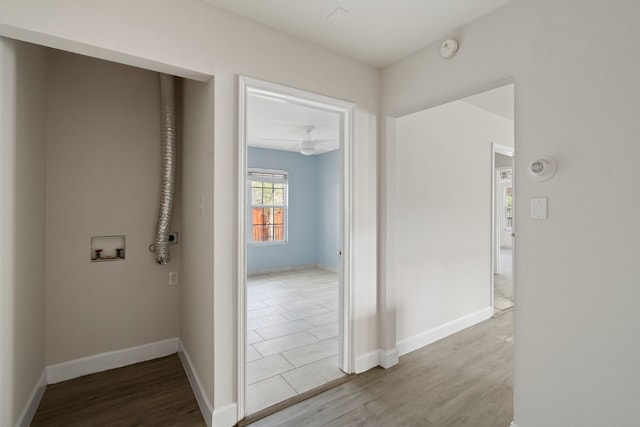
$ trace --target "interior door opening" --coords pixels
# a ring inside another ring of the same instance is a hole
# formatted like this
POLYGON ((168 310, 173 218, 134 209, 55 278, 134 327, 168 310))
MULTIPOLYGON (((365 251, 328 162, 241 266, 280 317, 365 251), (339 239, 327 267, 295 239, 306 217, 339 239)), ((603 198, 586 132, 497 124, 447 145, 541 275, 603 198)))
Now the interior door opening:
POLYGON ((351 114, 353 106, 342 101, 242 77, 240 81, 240 124, 239 207, 240 217, 238 321, 239 329, 239 420, 345 376, 352 371, 350 293, 348 280, 349 260, 344 249, 349 247, 349 222, 351 114))
POLYGON ((498 312, 513 307, 514 303, 514 277, 513 273, 514 267, 514 226, 515 222, 514 213, 514 180, 513 167, 514 152, 512 148, 494 144, 492 148, 493 163, 492 194, 492 260, 492 299, 494 311, 498 312))

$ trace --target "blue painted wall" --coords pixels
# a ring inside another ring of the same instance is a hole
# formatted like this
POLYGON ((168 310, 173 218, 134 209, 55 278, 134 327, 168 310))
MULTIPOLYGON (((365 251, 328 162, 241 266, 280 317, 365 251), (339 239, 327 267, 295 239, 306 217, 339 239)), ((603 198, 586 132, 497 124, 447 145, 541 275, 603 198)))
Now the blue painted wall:
MULTIPOLYGON (((283 170, 289 172, 288 215, 288 238, 286 243, 248 245, 247 256, 247 272, 252 273, 289 268, 299 266, 320 264, 338 268, 337 247, 339 232, 339 151, 317 156, 305 156, 298 153, 249 147, 247 161, 248 168, 257 168, 283 170)), ((247 216, 247 229, 251 231, 251 217, 247 216)))
POLYGON ((340 151, 334 151, 322 155, 316 156, 317 168, 317 212, 318 220, 316 256, 317 264, 337 269, 339 265, 339 261, 338 252, 339 248, 340 206, 339 202, 340 194, 340 170, 339 166, 340 156, 340 151))

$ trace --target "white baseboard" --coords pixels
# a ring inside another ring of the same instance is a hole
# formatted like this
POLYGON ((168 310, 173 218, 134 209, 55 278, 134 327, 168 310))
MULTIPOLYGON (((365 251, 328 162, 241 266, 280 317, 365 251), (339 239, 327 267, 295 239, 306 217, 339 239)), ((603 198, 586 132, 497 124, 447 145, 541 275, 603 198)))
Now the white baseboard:
POLYGON ((53 384, 70 379, 107 370, 125 366, 173 354, 178 351, 178 338, 172 338, 167 340, 146 344, 140 346, 114 351, 102 353, 57 364, 46 367, 48 384, 53 384))
POLYGON ((17 420, 16 427, 29 427, 36 413, 38 407, 46 389, 47 383, 46 367, 42 373, 23 410, 17 420))
POLYGON ((516 422, 511 422, 510 427, 518 427, 517 423, 516 425, 515 423, 516 422))
POLYGON ((238 420, 238 408, 237 403, 232 403, 222 407, 214 409, 213 414, 213 427, 230 427, 235 426, 238 420))
POLYGON ((337 274, 339 272, 338 267, 335 267, 323 264, 315 264, 316 268, 317 268, 337 274))
POLYGON ((386 351, 379 349, 356 358, 355 365, 355 373, 358 374, 364 372, 377 366, 380 366, 387 369, 399 363, 399 353, 397 347, 388 351, 386 351))
POLYGON ((355 373, 358 374, 366 371, 380 365, 380 359, 379 350, 376 350, 356 358, 355 363, 355 373))
POLYGON ((264 275, 269 274, 274 274, 290 272, 307 269, 316 268, 316 264, 304 264, 306 265, 301 265, 285 267, 281 267, 270 269, 258 270, 251 272, 247 272, 247 277, 251 277, 264 275))
POLYGON ((399 362, 399 352, 397 348, 392 349, 387 351, 382 350, 378 350, 379 356, 379 365, 385 369, 388 369, 398 364, 399 362))
POLYGON ((269 274, 274 274, 291 272, 301 270, 316 268, 322 269, 334 273, 338 274, 338 268, 322 264, 304 264, 306 265, 301 265, 286 267, 282 267, 271 269, 259 270, 252 272, 247 272, 247 277, 252 277, 264 275, 269 274))
POLYGON ((447 323, 432 329, 405 339, 397 343, 400 357, 401 356, 430 344, 446 337, 490 318, 493 316, 493 308, 489 307, 447 323))
MULTIPOLYGON (((202 386, 195 373, 189 356, 180 341, 179 344, 179 349, 178 353, 184 369, 194 394, 203 417, 208 427, 213 427, 213 413, 212 406, 207 398, 202 386)), ((235 424, 235 422, 231 425, 235 424)))

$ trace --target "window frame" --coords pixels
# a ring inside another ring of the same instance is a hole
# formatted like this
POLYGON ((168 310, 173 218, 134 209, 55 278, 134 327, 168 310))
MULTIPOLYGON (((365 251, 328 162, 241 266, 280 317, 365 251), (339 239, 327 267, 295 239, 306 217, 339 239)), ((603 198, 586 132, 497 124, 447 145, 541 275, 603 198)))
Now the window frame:
POLYGON ((247 241, 249 245, 254 246, 279 245, 288 243, 289 204, 288 199, 289 175, 288 171, 272 169, 256 168, 247 168, 247 187, 247 222, 251 231, 247 234, 247 241), (282 208, 283 212, 283 219, 282 223, 283 231, 283 240, 253 241, 253 214, 254 208, 282 208), (283 184, 283 204, 279 205, 271 204, 267 205, 263 204, 257 205, 253 205, 252 190, 252 182, 257 182, 279 184, 283 184))

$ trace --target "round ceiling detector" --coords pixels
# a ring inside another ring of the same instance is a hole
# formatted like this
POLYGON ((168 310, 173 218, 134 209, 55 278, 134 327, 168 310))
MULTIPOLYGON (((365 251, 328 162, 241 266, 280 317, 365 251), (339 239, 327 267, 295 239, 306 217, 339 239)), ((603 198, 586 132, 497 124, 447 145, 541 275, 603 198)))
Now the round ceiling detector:
POLYGON ((458 49, 458 43, 457 41, 453 39, 449 39, 444 42, 441 47, 440 52, 441 56, 446 59, 453 57, 456 53, 458 49))

